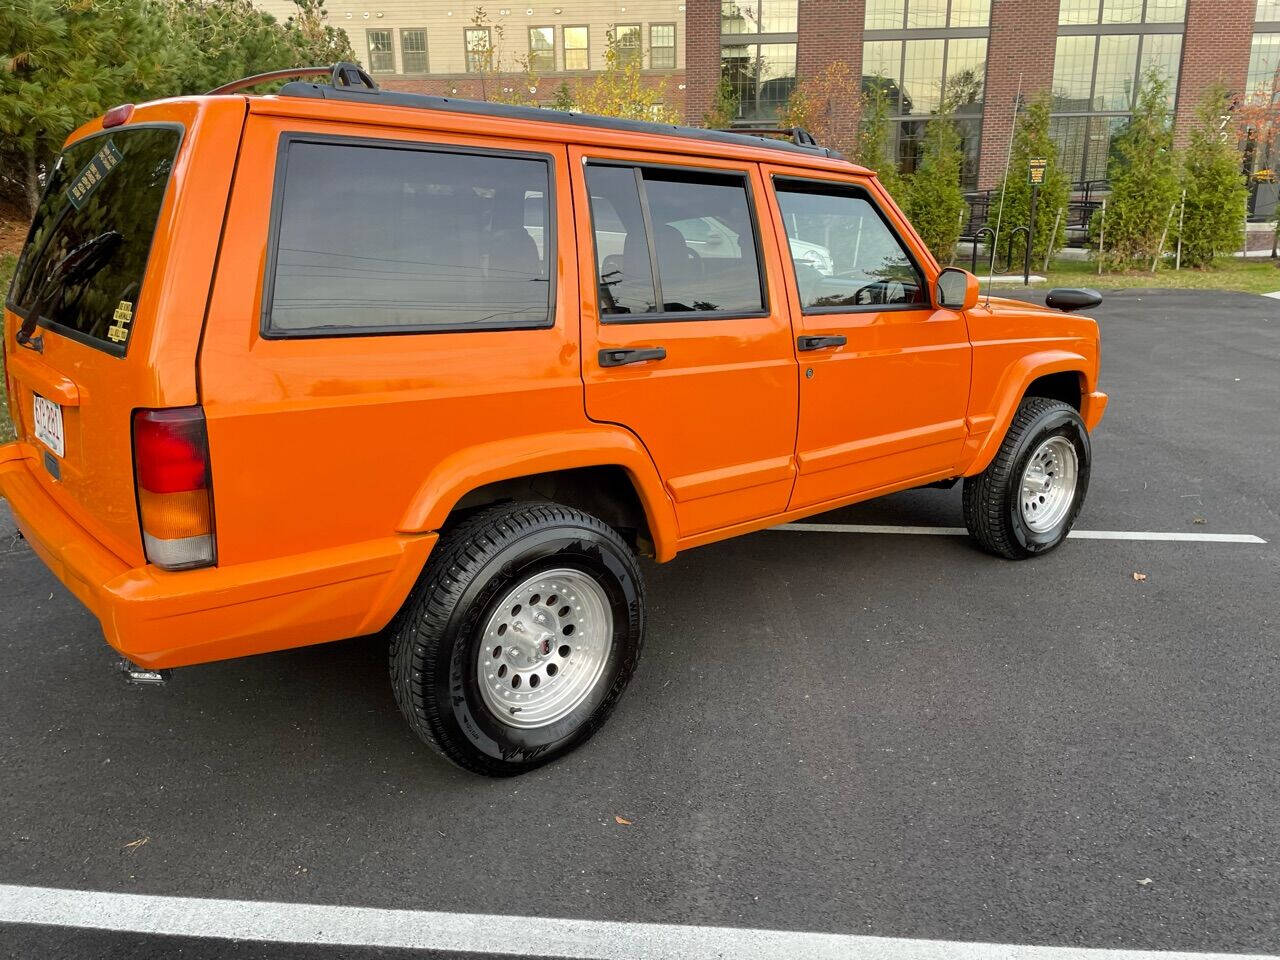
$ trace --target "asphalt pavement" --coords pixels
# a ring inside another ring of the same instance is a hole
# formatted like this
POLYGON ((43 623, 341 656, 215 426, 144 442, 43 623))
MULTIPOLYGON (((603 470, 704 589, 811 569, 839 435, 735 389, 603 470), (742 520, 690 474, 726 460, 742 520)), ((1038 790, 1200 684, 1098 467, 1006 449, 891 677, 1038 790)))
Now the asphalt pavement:
MULTIPOLYGON (((184 896, 1087 947, 1273 953, 1280 943, 1280 302, 1241 294, 1137 291, 1109 294, 1101 308, 1104 386, 1113 400, 1094 440, 1094 474, 1079 529, 1256 534, 1265 545, 1074 540, 1050 556, 1021 564, 990 559, 959 537, 770 531, 691 551, 667 566, 648 565, 652 616, 646 653, 630 691, 610 723, 578 753, 520 779, 490 782, 453 769, 412 737, 391 700, 382 645, 370 638, 184 669, 164 689, 126 686, 93 619, 31 554, 0 503, 0 884, 184 896)), ((261 945, 20 925, 0 927, 0 956, 403 957, 409 952, 261 945)), ((817 518, 827 524, 962 525, 958 489, 912 491, 817 518)))

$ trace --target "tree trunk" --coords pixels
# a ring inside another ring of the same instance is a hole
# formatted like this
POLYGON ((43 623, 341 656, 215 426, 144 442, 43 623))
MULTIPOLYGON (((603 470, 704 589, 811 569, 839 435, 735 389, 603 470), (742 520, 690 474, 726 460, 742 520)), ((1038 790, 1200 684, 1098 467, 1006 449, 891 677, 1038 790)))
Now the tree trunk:
POLYGON ((34 218, 41 196, 41 186, 38 171, 38 164, 34 153, 26 154, 25 189, 29 215, 34 218))

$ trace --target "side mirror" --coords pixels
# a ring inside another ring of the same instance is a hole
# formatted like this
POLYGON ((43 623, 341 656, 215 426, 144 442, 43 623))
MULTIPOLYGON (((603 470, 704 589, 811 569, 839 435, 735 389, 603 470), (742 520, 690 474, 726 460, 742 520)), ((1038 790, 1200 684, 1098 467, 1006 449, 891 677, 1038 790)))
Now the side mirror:
POLYGON ((979 298, 979 281, 974 275, 960 268, 948 267, 939 273, 935 286, 936 306, 959 310, 970 310, 976 306, 979 298))
POLYGON ((1055 288, 1046 295, 1046 306, 1068 312, 1096 307, 1102 302, 1102 296, 1097 290, 1086 288, 1055 288))

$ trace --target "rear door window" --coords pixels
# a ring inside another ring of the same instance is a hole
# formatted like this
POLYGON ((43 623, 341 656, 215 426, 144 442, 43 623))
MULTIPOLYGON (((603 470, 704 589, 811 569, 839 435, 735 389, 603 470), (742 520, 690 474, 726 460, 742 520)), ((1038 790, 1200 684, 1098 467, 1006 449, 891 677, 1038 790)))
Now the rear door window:
POLYGON ((550 214, 550 166, 547 157, 326 138, 285 137, 276 191, 272 246, 266 287, 264 332, 280 337, 484 330, 551 326, 552 289, 549 266, 553 259, 554 222, 550 214))
POLYGON ((598 274, 600 314, 608 322, 621 322, 625 316, 636 314, 673 314, 672 320, 751 315, 763 311, 765 301, 754 219, 745 174, 667 168, 593 164, 588 167, 587 182, 590 195, 598 274))
POLYGON ((120 356, 126 350, 156 226, 181 136, 178 127, 122 127, 72 144, 55 162, 14 275, 7 306, 26 320, 35 312, 39 324, 120 356))

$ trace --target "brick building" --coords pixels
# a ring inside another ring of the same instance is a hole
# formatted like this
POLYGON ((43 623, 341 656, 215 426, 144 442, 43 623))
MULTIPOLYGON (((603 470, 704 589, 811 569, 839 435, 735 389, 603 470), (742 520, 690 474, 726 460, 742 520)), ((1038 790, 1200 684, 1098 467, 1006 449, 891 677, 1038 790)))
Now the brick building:
POLYGON ((1104 179, 1111 136, 1125 124, 1143 70, 1153 66, 1168 78, 1179 138, 1184 138, 1205 90, 1219 80, 1241 96, 1270 96, 1280 56, 1280 0, 742 0, 688 0, 685 17, 686 115, 694 121, 710 108, 721 76, 728 77, 738 94, 740 123, 769 122, 800 77, 815 76, 833 62, 843 61, 866 85, 878 76, 891 98, 894 116, 894 157, 885 159, 909 171, 916 159, 924 122, 945 95, 956 94, 962 104, 957 113, 966 148, 966 185, 982 189, 999 183, 1019 86, 1024 97, 1048 90, 1053 96, 1053 132, 1063 162, 1076 183, 1104 179))
MULTIPOLYGON (((523 0, 481 4, 475 0, 328 0, 329 23, 345 30, 358 58, 383 88, 482 99, 506 99, 518 92, 522 99, 549 106, 564 83, 570 94, 581 83, 588 83, 603 68, 609 40, 615 35, 621 54, 639 59, 646 84, 662 86, 662 104, 684 113, 684 22, 687 4, 681 0, 523 0), (482 22, 475 21, 483 8, 482 22)), ((258 6, 283 21, 297 9, 290 0, 256 0, 258 6)))

